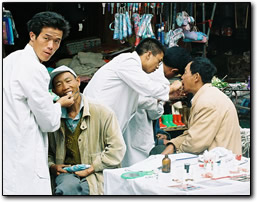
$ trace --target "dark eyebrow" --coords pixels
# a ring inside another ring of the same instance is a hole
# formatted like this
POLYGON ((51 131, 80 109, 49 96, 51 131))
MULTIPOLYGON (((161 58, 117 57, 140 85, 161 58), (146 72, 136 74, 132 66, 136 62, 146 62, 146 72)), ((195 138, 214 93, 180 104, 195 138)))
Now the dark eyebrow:
MULTIPOLYGON (((45 35, 51 38, 53 38, 53 36, 46 33, 45 35)), ((56 38, 57 40, 61 40, 61 38, 56 38)))
POLYGON ((64 80, 64 81, 68 80, 72 80, 72 78, 68 77, 67 76, 64 80))
MULTIPOLYGON (((72 80, 72 77, 71 79, 69 75, 68 77, 66 77, 62 80, 66 81, 67 80, 72 80)), ((59 83, 60 82, 61 83, 63 81, 58 80, 54 83, 59 83)))

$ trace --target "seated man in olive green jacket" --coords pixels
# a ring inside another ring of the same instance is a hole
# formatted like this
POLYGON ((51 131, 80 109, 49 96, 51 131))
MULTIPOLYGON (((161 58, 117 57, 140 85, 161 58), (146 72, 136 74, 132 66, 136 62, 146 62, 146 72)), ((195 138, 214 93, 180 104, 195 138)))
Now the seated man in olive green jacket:
POLYGON ((231 151, 235 154, 242 155, 242 150, 239 121, 236 109, 229 97, 228 97, 217 88, 211 85, 211 80, 216 72, 216 67, 206 58, 197 57, 185 67, 185 71, 182 77, 182 83, 185 91, 192 93, 194 96, 192 100, 192 105, 188 122, 188 129, 181 135, 171 140, 166 144, 167 146, 161 154, 168 154, 176 152, 182 152, 200 154, 206 150, 210 150, 216 147, 223 147, 231 151))
POLYGON ((103 169, 112 168, 118 168, 124 156, 126 148, 117 119, 112 110, 100 104, 89 101, 83 95, 79 93, 80 79, 73 70, 65 66, 61 66, 52 71, 50 75, 51 76, 50 85, 54 93, 61 97, 70 94, 74 99, 74 104, 68 108, 62 108, 61 126, 59 130, 49 135, 49 147, 48 162, 52 179, 55 179, 55 189, 54 194, 59 195, 94 195, 103 194, 103 169), (75 172, 67 172, 64 168, 68 166, 78 164, 87 164, 91 166, 87 169, 75 172))

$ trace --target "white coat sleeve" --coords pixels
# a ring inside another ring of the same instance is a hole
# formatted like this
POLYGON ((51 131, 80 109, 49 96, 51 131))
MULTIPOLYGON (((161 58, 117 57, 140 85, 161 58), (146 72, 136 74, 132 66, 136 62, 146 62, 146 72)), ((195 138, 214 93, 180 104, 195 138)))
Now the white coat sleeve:
POLYGON ((120 61, 120 68, 118 68, 117 72, 116 72, 119 77, 129 86, 141 95, 146 96, 153 97, 160 100, 167 101, 169 98, 169 86, 159 82, 156 82, 150 79, 147 74, 142 70, 141 63, 136 60, 137 59, 131 58, 126 59, 122 60, 124 61, 120 61))
POLYGON ((155 120, 159 118, 164 113, 164 109, 163 106, 164 102, 160 101, 157 100, 157 99, 150 97, 139 96, 138 104, 138 108, 141 109, 145 109, 149 118, 152 120, 155 120))
POLYGON ((24 92, 25 98, 26 99, 30 109, 34 116, 42 132, 51 132, 55 131, 60 128, 61 110, 61 105, 58 103, 54 104, 49 92, 48 93, 48 89, 50 77, 46 69, 43 65, 31 62, 26 68, 27 68, 26 72, 20 72, 21 74, 20 80, 21 80, 20 84, 24 92))

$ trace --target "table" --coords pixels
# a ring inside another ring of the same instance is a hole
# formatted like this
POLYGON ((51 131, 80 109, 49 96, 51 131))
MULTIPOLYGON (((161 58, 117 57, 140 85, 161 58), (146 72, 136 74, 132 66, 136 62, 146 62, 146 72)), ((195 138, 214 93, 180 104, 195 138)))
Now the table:
POLYGON ((202 163, 199 163, 198 156, 186 153, 182 153, 169 155, 171 162, 171 173, 162 173, 160 168, 161 166, 162 159, 165 155, 153 155, 144 160, 129 167, 114 169, 106 169, 103 171, 104 179, 104 194, 107 195, 250 195, 250 159, 243 157, 240 161, 236 160, 231 161, 234 166, 230 170, 232 171, 239 168, 244 171, 234 174, 226 174, 222 177, 217 177, 219 172, 215 166, 215 174, 213 178, 204 178, 201 174, 207 173, 206 168, 200 167, 202 163), (132 171, 151 171, 151 170, 155 172, 151 175, 147 175, 133 179, 125 179, 121 178, 121 174, 132 171), (184 163, 190 163, 190 177, 185 174, 184 163), (186 181, 188 177, 195 180, 193 181, 186 181), (244 176, 240 178, 231 178, 234 176, 244 176), (224 177, 229 175, 229 177, 224 177))

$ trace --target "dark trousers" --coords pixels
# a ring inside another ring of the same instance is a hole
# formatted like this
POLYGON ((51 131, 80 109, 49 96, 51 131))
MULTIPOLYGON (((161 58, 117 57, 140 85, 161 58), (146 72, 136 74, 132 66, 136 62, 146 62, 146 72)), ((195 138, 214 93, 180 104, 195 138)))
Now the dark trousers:
POLYGON ((81 178, 78 176, 72 173, 62 173, 56 177, 56 184, 55 195, 89 195, 89 186, 87 181, 86 178, 81 178))

